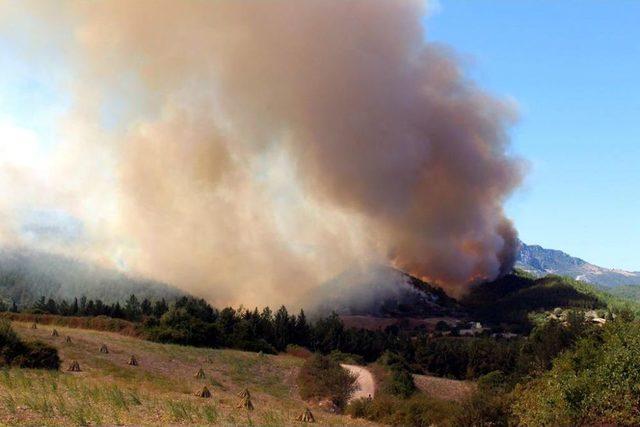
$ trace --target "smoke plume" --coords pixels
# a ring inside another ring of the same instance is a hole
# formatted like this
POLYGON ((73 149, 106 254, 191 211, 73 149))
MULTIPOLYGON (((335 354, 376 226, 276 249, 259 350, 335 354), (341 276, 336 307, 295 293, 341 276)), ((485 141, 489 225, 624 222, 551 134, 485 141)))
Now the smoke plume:
MULTIPOLYGON (((46 21, 39 32, 72 31, 61 43, 73 80, 68 87, 73 99, 60 133, 68 136, 63 159, 101 155, 100 175, 92 168, 76 192, 86 198, 109 198, 109 208, 103 220, 92 229, 101 251, 116 251, 131 270, 176 284, 219 303, 287 303, 356 262, 384 262, 460 294, 469 283, 495 278, 513 264, 516 233, 501 206, 520 181, 519 163, 508 154, 508 129, 515 117, 511 106, 479 89, 467 79, 454 54, 447 47, 428 42, 423 30, 424 3, 410 0, 309 0, 251 1, 100 0, 64 2, 58 22, 46 21)), ((36 16, 42 2, 34 2, 29 10, 36 16)), ((79 216, 90 217, 92 212, 80 210, 79 216)), ((66 169, 75 170, 78 160, 66 169)))

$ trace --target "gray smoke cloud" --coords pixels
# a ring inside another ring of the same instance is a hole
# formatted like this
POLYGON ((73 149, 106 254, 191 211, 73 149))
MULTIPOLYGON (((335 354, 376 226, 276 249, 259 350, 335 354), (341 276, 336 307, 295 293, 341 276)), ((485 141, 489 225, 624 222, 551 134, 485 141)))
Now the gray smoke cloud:
MULTIPOLYGON (((83 159, 99 147, 107 152, 113 207, 99 241, 127 241, 124 253, 131 268, 222 303, 289 303, 356 262, 383 262, 440 285, 457 295, 471 283, 494 278, 512 267, 517 233, 503 212, 502 203, 521 182, 520 163, 508 154, 508 128, 516 118, 511 105, 484 92, 468 80, 451 49, 426 41, 422 21, 426 6, 420 1, 373 0, 191 1, 148 0, 62 1, 63 19, 43 25, 42 32, 59 30, 63 22, 72 28, 73 37, 65 42, 67 62, 78 78, 70 88, 75 103, 64 126, 79 142, 67 145, 63 158, 83 159), (113 118, 108 132, 100 124, 105 113, 113 118)), ((32 2, 28 11, 41 13, 41 2, 32 2)), ((93 190, 83 187, 77 193, 86 194, 93 190)))

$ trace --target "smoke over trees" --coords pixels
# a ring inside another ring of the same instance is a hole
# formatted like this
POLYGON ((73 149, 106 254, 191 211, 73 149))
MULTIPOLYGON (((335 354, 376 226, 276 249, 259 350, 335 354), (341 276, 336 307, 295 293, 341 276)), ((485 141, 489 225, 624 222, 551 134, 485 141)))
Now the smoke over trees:
MULTIPOLYGON (((87 222, 96 256, 111 260, 116 252, 131 270, 173 283, 218 303, 288 303, 356 262, 385 262, 460 294, 468 283, 496 277, 512 265, 517 235, 501 206, 520 181, 520 164, 508 154, 508 129, 515 117, 510 105, 482 91, 469 81, 449 48, 426 41, 421 21, 426 9, 422 2, 385 0, 219 1, 117 0, 85 2, 67 1, 37 30, 40 36, 65 30, 70 37, 55 38, 75 81, 68 88, 72 101, 60 133, 67 136, 56 157, 65 178, 77 183, 59 197, 67 209, 87 222), (101 203, 107 204, 99 223, 88 219, 101 203), (74 168, 83 159, 92 159, 89 166, 74 168)), ((45 4, 27 1, 18 12, 41 20, 45 4)))

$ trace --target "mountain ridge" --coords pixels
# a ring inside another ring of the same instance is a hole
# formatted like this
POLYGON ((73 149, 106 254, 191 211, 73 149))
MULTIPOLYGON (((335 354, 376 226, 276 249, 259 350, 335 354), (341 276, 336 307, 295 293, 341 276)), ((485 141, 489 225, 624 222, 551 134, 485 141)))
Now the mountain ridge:
POLYGON ((631 285, 640 285, 640 272, 634 272, 617 269, 601 267, 590 263, 580 258, 572 256, 560 250, 545 248, 539 245, 528 245, 520 240, 516 263, 516 267, 538 277, 542 277, 549 274, 553 274, 571 277, 571 278, 607 288, 631 285))

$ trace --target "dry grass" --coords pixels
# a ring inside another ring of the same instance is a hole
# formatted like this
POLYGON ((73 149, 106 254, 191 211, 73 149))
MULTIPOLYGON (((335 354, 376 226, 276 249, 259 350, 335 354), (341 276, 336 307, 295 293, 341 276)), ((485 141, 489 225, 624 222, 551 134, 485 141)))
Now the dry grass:
POLYGON ((140 336, 139 330, 134 323, 122 319, 112 318, 104 316, 87 317, 65 316, 46 314, 19 313, 3 312, 0 317, 17 322, 23 322, 34 323, 49 325, 56 325, 65 326, 71 328, 78 328, 114 332, 128 336, 140 336))
MULTIPOLYGON (((272 426, 296 424, 294 420, 307 406, 299 397, 294 380, 302 360, 288 355, 272 356, 228 350, 215 350, 154 343, 113 333, 56 326, 61 337, 51 337, 51 327, 41 325, 35 330, 29 328, 30 322, 13 322, 14 329, 26 340, 36 338, 58 348, 64 370, 73 358, 79 362, 83 372, 76 373, 22 369, 0 370, 0 425, 156 425, 179 424, 256 425, 272 426), (236 409, 238 401, 237 393, 246 387, 252 392, 252 401, 257 410, 250 412, 236 409), (200 398, 194 395, 206 385, 214 396, 210 399, 200 398), (201 366, 205 371, 206 379, 200 380, 193 377, 201 366), (140 366, 127 366, 131 354, 135 354, 140 366), (109 347, 109 355, 98 352, 103 342, 109 347), (72 343, 63 342, 66 335, 72 336, 72 343)), ((353 420, 346 416, 328 414, 315 410, 316 420, 322 425, 372 425, 362 420, 353 420)))
POLYGON ((414 381, 418 389, 430 397, 448 401, 461 401, 470 396, 475 389, 475 384, 472 382, 455 380, 431 376, 425 375, 414 375, 414 381))

